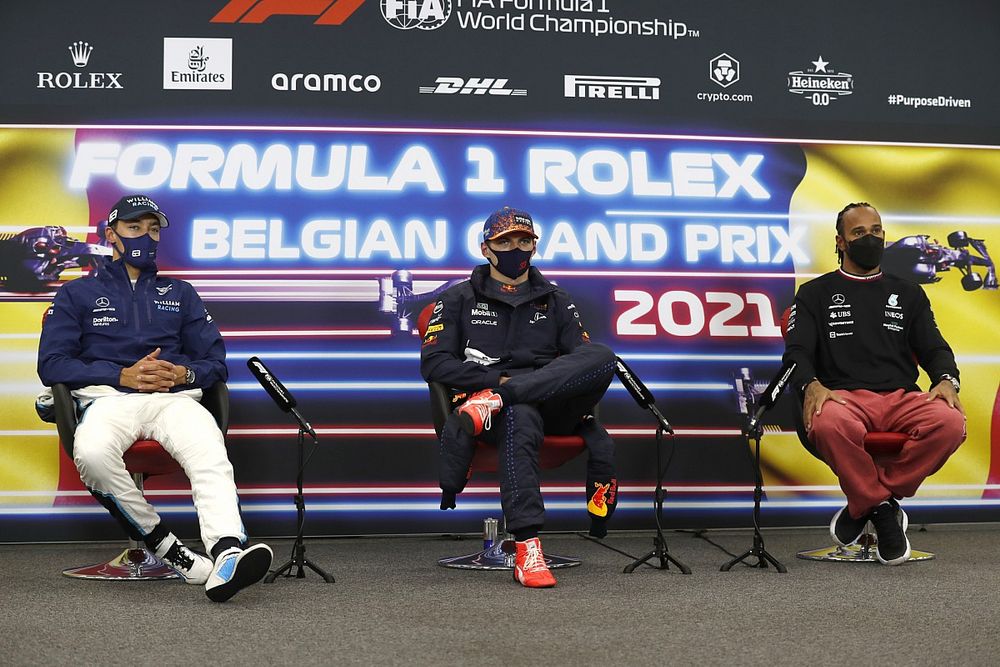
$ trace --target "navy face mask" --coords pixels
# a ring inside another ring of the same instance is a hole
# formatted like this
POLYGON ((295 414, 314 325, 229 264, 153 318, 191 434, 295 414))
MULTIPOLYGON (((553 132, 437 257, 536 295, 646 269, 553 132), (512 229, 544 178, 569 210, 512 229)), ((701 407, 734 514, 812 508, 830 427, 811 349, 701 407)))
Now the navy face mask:
POLYGON ((501 274, 513 280, 521 276, 530 267, 530 260, 533 250, 523 250, 517 248, 500 252, 492 251, 497 259, 495 267, 501 274))
POLYGON ((846 251, 849 258, 862 269, 869 271, 875 268, 880 264, 884 249, 884 239, 870 234, 867 234, 848 243, 846 251))
POLYGON ((123 244, 124 250, 121 255, 123 261, 141 271, 149 269, 156 269, 156 258, 158 242, 147 233, 139 237, 129 238, 119 235, 118 237, 123 244))

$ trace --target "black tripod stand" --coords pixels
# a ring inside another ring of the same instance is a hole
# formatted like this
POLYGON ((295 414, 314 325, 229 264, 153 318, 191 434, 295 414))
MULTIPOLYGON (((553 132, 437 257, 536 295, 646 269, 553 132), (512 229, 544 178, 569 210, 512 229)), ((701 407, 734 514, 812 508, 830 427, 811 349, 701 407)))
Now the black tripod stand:
POLYGON ((653 551, 635 560, 623 569, 623 573, 631 573, 640 565, 645 564, 654 557, 659 559, 659 565, 649 565, 657 569, 664 570, 669 568, 669 563, 673 563, 685 574, 690 574, 691 570, 669 553, 662 530, 662 515, 664 494, 663 479, 666 473, 666 466, 662 465, 661 454, 663 433, 668 433, 673 437, 674 432, 668 421, 656 406, 655 399, 652 394, 639 378, 620 357, 616 357, 615 373, 625 388, 640 407, 649 411, 657 419, 656 444, 656 458, 657 480, 654 494, 656 534, 653 540, 654 546, 653 551))
MULTIPOLYGON (((266 576, 263 583, 273 583, 278 576, 301 578, 305 578, 304 568, 308 567, 323 578, 326 583, 335 583, 335 578, 306 558, 304 541, 305 505, 303 490, 303 481, 305 464, 304 457, 304 439, 305 431, 301 426, 298 432, 297 447, 298 473, 297 478, 297 491, 294 500, 297 511, 297 534, 293 547, 291 559, 266 576), (297 572, 293 575, 291 571, 297 567, 297 572)), ((311 433, 315 445, 318 441, 314 433, 311 433)))
POLYGON ((747 445, 753 440, 755 441, 755 453, 753 459, 755 478, 753 519, 754 535, 752 547, 746 552, 741 555, 737 556, 721 566, 720 571, 727 572, 738 562, 744 562, 751 567, 766 569, 769 562, 780 573, 786 573, 786 568, 770 554, 766 551, 760 529, 760 507, 762 496, 762 476, 760 464, 760 443, 763 433, 763 427, 756 418, 751 419, 748 414, 748 420, 743 432, 747 445), (747 560, 755 557, 757 559, 755 563, 751 563, 747 560))
POLYGON ((656 534, 653 539, 653 550, 645 555, 635 560, 623 569, 623 573, 632 573, 639 566, 654 558, 659 559, 659 565, 649 565, 661 570, 669 569, 669 564, 673 563, 683 574, 691 574, 690 568, 670 554, 662 530, 662 513, 665 494, 663 487, 663 479, 667 469, 661 463, 662 439, 664 429, 662 425, 658 425, 656 435, 656 457, 657 481, 654 493, 656 534))

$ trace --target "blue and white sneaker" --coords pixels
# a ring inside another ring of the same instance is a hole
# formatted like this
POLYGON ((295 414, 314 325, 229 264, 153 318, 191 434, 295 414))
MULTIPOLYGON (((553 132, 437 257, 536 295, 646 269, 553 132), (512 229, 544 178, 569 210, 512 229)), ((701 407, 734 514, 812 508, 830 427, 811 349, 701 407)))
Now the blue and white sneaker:
POLYGON ((210 558, 188 548, 171 532, 160 544, 154 554, 180 575, 187 584, 201 585, 206 583, 213 569, 213 564, 210 558))
POLYGON ((266 544, 257 544, 246 549, 234 547, 225 550, 216 558, 214 566, 206 584, 206 595, 214 602, 224 602, 244 588, 260 581, 267 573, 273 558, 273 551, 266 544))

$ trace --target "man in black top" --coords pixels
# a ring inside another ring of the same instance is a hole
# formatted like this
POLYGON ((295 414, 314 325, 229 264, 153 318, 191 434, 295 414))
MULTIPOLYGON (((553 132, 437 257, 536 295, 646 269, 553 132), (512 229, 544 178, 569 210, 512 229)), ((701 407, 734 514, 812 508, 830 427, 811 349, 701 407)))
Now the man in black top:
POLYGON ((877 558, 884 564, 897 565, 909 559, 910 547, 905 534, 907 519, 896 499, 912 496, 926 477, 938 470, 965 439, 965 415, 958 398, 959 372, 951 349, 938 330, 928 299, 921 286, 881 272, 884 232, 878 212, 868 203, 851 203, 838 214, 836 244, 842 267, 800 287, 790 314, 784 360, 798 363, 793 381, 804 393, 803 417, 809 438, 822 458, 836 474, 849 503, 834 515, 830 525, 832 537, 843 547, 856 541, 870 519, 878 535, 877 558), (904 432, 911 436, 897 455, 875 461, 862 444, 869 431, 904 432), (917 388, 918 362, 931 379, 932 387, 926 394, 917 388))
POLYGON ((537 535, 543 523, 544 509, 539 484, 539 448, 544 435, 580 435, 589 450, 587 493, 592 535, 603 537, 617 498, 612 439, 591 413, 614 377, 615 355, 607 346, 591 343, 569 294, 547 281, 529 262, 536 251, 536 238, 530 214, 507 207, 493 213, 485 223, 481 252, 489 263, 475 268, 470 279, 447 290, 436 304, 423 339, 421 369, 424 378, 453 388, 456 402, 473 392, 446 421, 441 437, 441 467, 442 509, 455 507, 455 496, 464 488, 474 450, 474 437, 494 444, 498 447, 501 501, 508 528, 518 542, 514 578, 526 587, 550 587, 557 583, 545 564, 537 535))

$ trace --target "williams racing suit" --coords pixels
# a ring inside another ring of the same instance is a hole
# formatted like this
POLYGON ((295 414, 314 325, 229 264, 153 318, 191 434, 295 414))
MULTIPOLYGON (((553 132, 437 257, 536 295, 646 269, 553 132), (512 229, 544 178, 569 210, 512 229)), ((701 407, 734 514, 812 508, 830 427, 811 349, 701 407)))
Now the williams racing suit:
POLYGON ((148 538, 161 520, 133 483, 121 456, 138 439, 155 439, 180 464, 189 479, 205 548, 209 550, 223 536, 247 540, 239 512, 232 466, 227 457, 223 436, 210 413, 199 402, 203 388, 227 379, 224 342, 193 287, 184 281, 160 276, 153 270, 143 271, 133 286, 123 261, 106 259, 96 274, 63 284, 45 317, 39 345, 38 374, 45 386, 63 382, 71 389, 82 413, 75 433, 73 458, 85 485, 135 539, 148 538), (142 393, 119 385, 121 371, 157 349, 161 348, 159 358, 194 371, 192 384, 176 386, 168 393, 142 393))

